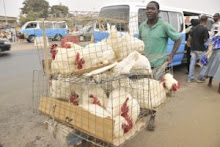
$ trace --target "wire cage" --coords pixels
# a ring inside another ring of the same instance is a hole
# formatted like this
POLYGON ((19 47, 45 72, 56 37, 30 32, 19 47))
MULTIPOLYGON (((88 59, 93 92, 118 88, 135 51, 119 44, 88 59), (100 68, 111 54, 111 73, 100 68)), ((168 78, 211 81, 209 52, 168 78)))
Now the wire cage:
MULTIPOLYGON (((71 33, 59 42, 50 42, 47 38, 47 30, 46 23, 43 22, 43 31, 44 37, 35 37, 35 43, 39 52, 39 58, 43 67, 41 71, 35 71, 33 77, 33 107, 57 121, 74 128, 76 130, 73 135, 83 139, 99 146, 107 146, 109 145, 120 146, 129 140, 148 125, 148 129, 154 129, 154 119, 156 110, 169 100, 167 94, 171 92, 173 87, 173 83, 177 84, 172 75, 172 67, 167 63, 161 64, 156 67, 151 67, 151 63, 159 60, 164 62, 168 54, 153 54, 144 52, 145 43, 137 37, 134 32, 138 32, 138 26, 140 23, 140 17, 126 12, 120 12, 110 13, 107 11, 98 17, 81 17, 80 21, 85 26, 91 26, 80 32, 71 33), (85 37, 89 33, 91 37, 91 40, 80 39, 81 36, 85 37), (146 116, 150 115, 150 119, 146 116)), ((80 18, 74 15, 75 20, 80 18)))

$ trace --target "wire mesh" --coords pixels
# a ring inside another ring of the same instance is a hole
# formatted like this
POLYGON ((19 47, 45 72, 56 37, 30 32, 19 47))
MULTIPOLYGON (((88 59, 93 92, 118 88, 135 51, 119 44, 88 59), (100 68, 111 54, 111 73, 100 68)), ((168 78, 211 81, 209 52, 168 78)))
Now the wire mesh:
MULTIPOLYGON (((172 85, 167 84, 166 73, 172 73, 172 67, 166 64, 151 68, 150 63, 161 59, 165 61, 167 54, 152 54, 148 51, 145 55, 144 49, 145 45, 143 41, 137 38, 138 25, 144 20, 137 16, 132 14, 128 14, 126 9, 120 13, 116 10, 113 14, 107 11, 98 17, 77 17, 76 15, 74 20, 78 20, 79 24, 74 23, 74 27, 80 25, 85 26, 78 32, 76 30, 65 37, 59 42, 52 42, 48 39, 41 37, 36 37, 35 43, 38 48, 40 61, 45 60, 42 65, 44 65, 42 71, 35 71, 33 77, 33 94, 34 108, 58 121, 75 128, 77 130, 74 135, 100 146, 104 146, 111 145, 120 146, 137 134, 142 129, 146 127, 147 116, 149 115, 151 110, 156 110, 168 101, 167 95, 172 89, 172 85), (85 39, 85 36, 90 36, 89 41, 85 39), (44 57, 47 52, 48 56, 44 57), (158 70, 160 72, 158 77, 158 70)), ((46 23, 43 23, 47 31, 46 23)), ((172 75, 168 75, 172 80, 172 75)), ((71 21, 71 17, 67 20, 71 21)), ((56 34, 59 30, 55 30, 56 34)))

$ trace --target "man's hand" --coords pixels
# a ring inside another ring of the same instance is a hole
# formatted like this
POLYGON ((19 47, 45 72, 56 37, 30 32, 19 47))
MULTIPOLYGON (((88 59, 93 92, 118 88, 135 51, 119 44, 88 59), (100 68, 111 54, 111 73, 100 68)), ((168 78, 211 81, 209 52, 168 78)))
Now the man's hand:
POLYGON ((171 63, 173 59, 174 54, 173 56, 172 52, 166 60, 168 63, 171 63))

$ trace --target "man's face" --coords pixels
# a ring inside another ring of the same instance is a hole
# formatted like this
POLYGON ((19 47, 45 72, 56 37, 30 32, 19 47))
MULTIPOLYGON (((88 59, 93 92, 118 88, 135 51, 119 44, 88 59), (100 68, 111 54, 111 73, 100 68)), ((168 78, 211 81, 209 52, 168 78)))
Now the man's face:
POLYGON ((213 17, 213 18, 215 22, 219 20, 219 17, 216 13, 213 17))
POLYGON ((149 3, 146 8, 146 15, 148 20, 152 20, 157 18, 158 16, 159 11, 154 3, 149 3))

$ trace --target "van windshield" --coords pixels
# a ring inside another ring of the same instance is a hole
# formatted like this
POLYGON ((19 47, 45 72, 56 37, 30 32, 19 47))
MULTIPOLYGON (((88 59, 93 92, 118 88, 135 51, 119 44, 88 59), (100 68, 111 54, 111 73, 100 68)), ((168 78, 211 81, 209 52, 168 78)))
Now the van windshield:
POLYGON ((108 23, 112 25, 115 25, 118 31, 128 31, 129 14, 129 11, 130 9, 128 5, 116 5, 118 6, 113 6, 103 7, 100 12, 99 16, 99 20, 103 20, 103 23, 102 26, 103 24, 106 30, 107 26, 106 24, 108 23))

